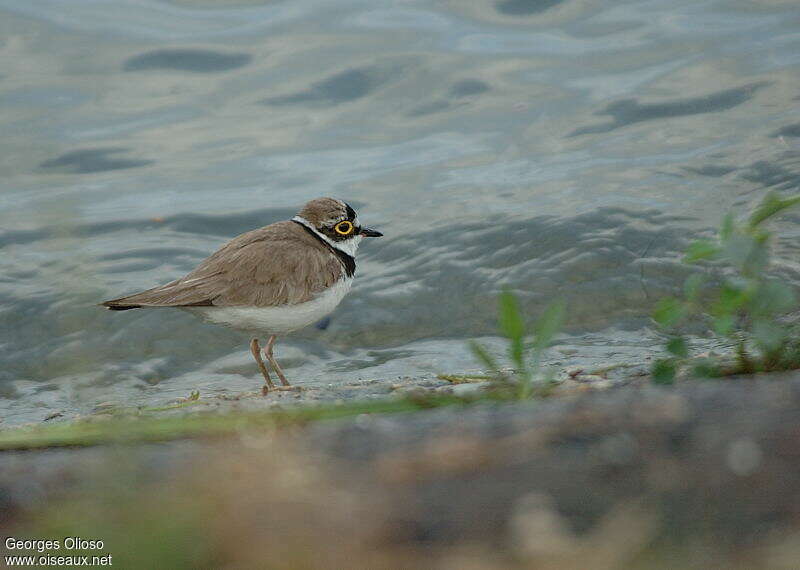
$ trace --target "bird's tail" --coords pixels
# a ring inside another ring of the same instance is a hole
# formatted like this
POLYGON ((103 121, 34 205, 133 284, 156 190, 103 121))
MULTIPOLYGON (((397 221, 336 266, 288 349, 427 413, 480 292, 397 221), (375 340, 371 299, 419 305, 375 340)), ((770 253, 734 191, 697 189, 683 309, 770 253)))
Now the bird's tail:
POLYGON ((98 305, 105 307, 110 310, 117 311, 122 311, 132 309, 140 308, 143 306, 129 301, 130 297, 124 297, 122 298, 116 299, 102 302, 98 305))
POLYGON ((212 306, 212 300, 206 296, 195 291, 193 286, 179 280, 144 291, 127 296, 99 303, 110 310, 120 311, 145 307, 183 307, 212 306))

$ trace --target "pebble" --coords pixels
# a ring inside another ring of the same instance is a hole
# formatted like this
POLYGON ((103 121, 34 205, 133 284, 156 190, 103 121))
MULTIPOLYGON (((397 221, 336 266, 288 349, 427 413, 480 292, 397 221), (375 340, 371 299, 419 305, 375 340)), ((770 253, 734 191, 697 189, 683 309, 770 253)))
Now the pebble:
POLYGON ((97 404, 92 408, 91 413, 105 413, 119 407, 119 403, 111 401, 102 402, 97 404))
POLYGON ((490 386, 490 382, 475 382, 473 383, 468 383, 458 384, 451 387, 452 394, 460 397, 477 395, 490 386))

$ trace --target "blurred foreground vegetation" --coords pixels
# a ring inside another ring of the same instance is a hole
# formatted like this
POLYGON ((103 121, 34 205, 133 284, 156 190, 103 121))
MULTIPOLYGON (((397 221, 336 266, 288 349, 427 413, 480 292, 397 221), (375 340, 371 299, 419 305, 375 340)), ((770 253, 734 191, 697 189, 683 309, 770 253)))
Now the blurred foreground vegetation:
POLYGON ((701 266, 685 281, 683 296, 660 300, 653 317, 664 330, 672 333, 665 347, 672 356, 656 361, 653 370, 655 382, 671 383, 681 367, 688 367, 694 376, 709 377, 786 370, 800 368, 800 327, 788 317, 798 307, 795 291, 788 283, 770 274, 773 234, 765 227, 766 223, 800 202, 800 196, 784 198, 773 192, 767 194, 746 221, 737 221, 732 214, 726 215, 715 239, 697 240, 691 243, 684 257, 684 263, 701 266), (688 340, 679 330, 689 323, 701 323, 719 337, 728 341, 733 348, 732 358, 718 357, 691 358, 688 340))
POLYGON ((800 451, 800 377, 780 382, 687 384, 670 391, 648 386, 594 393, 566 405, 562 400, 491 402, 412 413, 359 416, 309 424, 306 429, 273 429, 254 424, 215 438, 155 444, 116 443, 102 446, 6 454, 0 469, 0 486, 6 507, 0 514, 4 534, 20 537, 102 539, 117 568, 411 568, 511 570, 522 569, 669 569, 674 568, 793 569, 800 554, 800 503, 791 499, 800 491, 800 474, 794 466, 800 451))

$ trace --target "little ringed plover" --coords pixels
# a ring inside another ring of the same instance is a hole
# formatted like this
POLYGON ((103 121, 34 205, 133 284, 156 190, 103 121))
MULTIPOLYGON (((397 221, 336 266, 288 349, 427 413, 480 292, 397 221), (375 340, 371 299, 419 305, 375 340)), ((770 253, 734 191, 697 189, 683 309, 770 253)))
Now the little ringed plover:
POLYGON ((243 234, 231 240, 184 277, 149 290, 100 303, 111 310, 120 311, 141 308, 175 307, 190 311, 206 321, 253 333, 250 350, 265 380, 262 392, 266 394, 275 387, 261 356, 258 334, 270 335, 263 352, 284 387, 290 385, 272 353, 276 338, 314 323, 333 311, 351 287, 356 268, 355 255, 362 237, 381 237, 381 232, 362 226, 354 210, 347 203, 331 198, 318 198, 307 203, 293 219, 272 224, 243 234))

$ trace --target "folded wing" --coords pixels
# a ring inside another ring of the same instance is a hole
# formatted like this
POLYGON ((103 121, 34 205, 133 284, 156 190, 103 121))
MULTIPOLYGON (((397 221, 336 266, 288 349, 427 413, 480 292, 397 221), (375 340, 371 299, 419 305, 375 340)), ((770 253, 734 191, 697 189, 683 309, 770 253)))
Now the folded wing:
POLYGON ((342 276, 344 268, 340 260, 295 224, 288 222, 282 222, 238 236, 208 258, 185 277, 142 292, 101 303, 111 310, 125 310, 144 307, 244 306, 266 307, 307 302, 333 284, 342 276))

